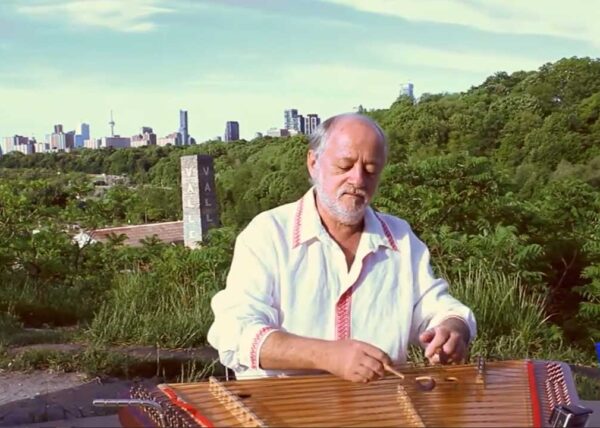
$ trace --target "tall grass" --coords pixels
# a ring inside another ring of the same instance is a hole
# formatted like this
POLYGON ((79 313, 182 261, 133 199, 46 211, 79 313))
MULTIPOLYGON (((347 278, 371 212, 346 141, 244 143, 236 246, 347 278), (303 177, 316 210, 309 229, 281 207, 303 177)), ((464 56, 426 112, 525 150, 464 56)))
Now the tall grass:
POLYGON ((93 313, 90 309, 100 300, 103 290, 82 282, 71 286, 60 284, 41 284, 29 279, 20 279, 3 284, 0 288, 0 311, 9 311, 13 314, 28 327, 40 327, 46 324, 52 326, 58 326, 73 325, 89 319, 93 313))
POLYGON ((205 344, 208 329, 213 320, 210 301, 214 294, 223 287, 230 260, 229 242, 225 242, 218 245, 193 251, 183 247, 172 247, 161 254, 161 260, 155 261, 151 270, 145 271, 140 269, 118 276, 107 299, 97 312, 86 335, 95 343, 104 344, 112 343, 150 345, 172 348, 196 346, 205 344))
POLYGON ((140 272, 120 277, 117 281, 110 300, 100 308, 91 324, 89 334, 96 342, 105 343, 155 344, 165 347, 183 347, 197 345, 204 342, 208 328, 213 319, 209 304, 211 298, 215 291, 211 285, 201 284, 190 286, 176 282, 168 283, 154 281, 152 275, 140 272))
POLYGON ((471 355, 481 355, 487 358, 500 359, 537 358, 567 360, 574 362, 585 363, 591 361, 591 355, 565 345, 561 329, 550 322, 545 296, 531 291, 535 287, 527 287, 518 274, 505 274, 488 269, 484 266, 467 266, 464 272, 459 272, 451 281, 450 293, 470 307, 474 312, 478 325, 478 334, 471 347, 471 355))

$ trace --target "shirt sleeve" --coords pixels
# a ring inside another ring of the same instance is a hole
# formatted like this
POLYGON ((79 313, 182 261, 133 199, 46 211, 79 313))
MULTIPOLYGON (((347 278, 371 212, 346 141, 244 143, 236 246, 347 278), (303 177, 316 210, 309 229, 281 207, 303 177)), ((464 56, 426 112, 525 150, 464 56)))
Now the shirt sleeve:
POLYGON ((462 320, 468 328, 470 333, 469 341, 473 341, 477 331, 476 321, 472 310, 449 294, 448 283, 443 279, 434 277, 430 262, 430 254, 426 245, 413 234, 412 230, 410 234, 411 246, 411 257, 415 295, 410 340, 411 344, 419 344, 419 335, 423 332, 440 324, 446 319, 455 318, 462 320))
POLYGON ((260 350, 266 338, 280 326, 278 310, 274 307, 275 261, 272 248, 268 252, 268 230, 264 227, 260 228, 255 220, 236 239, 234 253, 225 289, 217 293, 213 298, 211 304, 215 319, 209 330, 207 340, 212 346, 218 350, 221 363, 239 373, 249 369, 258 369, 260 350))

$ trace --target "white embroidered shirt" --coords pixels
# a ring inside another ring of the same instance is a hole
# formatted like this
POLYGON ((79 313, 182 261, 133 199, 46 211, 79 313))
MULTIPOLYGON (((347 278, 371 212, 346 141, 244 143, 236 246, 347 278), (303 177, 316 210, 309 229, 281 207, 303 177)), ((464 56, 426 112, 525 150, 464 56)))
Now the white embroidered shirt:
POLYGON ((313 187, 300 200, 259 214, 237 237, 232 263, 225 288, 214 296, 212 303, 215 320, 208 333, 208 342, 218 350, 221 363, 233 369, 238 378, 282 375, 293 371, 263 370, 258 366, 261 346, 270 333, 279 330, 302 336, 329 340, 350 338, 366 342, 383 350, 397 363, 405 362, 408 344, 418 344, 418 334, 450 317, 459 317, 469 326, 471 339, 476 335, 476 323, 471 310, 449 295, 447 281, 433 277, 428 249, 416 236, 405 221, 367 208, 364 226, 354 261, 349 272, 343 251, 324 229, 316 208, 313 187))

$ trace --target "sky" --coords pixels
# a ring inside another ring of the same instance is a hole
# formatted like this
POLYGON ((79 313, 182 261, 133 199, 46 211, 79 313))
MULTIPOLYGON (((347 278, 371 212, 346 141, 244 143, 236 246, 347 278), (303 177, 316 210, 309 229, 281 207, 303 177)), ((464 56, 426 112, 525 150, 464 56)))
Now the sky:
POLYGON ((126 137, 138 133, 142 126, 152 126, 159 137, 178 130, 180 108, 188 111, 190 133, 199 143, 223 134, 226 120, 239 121, 241 137, 249 139, 271 127, 283 127, 283 110, 296 107, 301 114, 318 113, 323 119, 338 113, 353 111, 359 104, 368 109, 390 107, 404 83, 413 82, 417 96, 426 93, 461 92, 482 83, 486 77, 500 71, 533 70, 564 57, 600 57, 600 0, 165 0, 0 0, 0 136, 23 135, 43 139, 59 122, 67 130, 75 130, 82 121, 90 124, 92 137, 110 136, 110 110, 114 114, 115 132, 126 137))

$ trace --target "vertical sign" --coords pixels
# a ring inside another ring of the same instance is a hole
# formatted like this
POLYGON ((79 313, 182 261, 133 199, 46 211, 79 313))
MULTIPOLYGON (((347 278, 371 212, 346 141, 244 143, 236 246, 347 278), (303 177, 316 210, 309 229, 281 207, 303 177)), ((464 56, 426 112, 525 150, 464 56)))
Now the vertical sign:
POLYGON ((187 247, 196 248, 210 228, 219 226, 218 212, 214 174, 213 160, 211 156, 204 155, 181 156, 181 177, 184 230, 184 243, 187 247))

